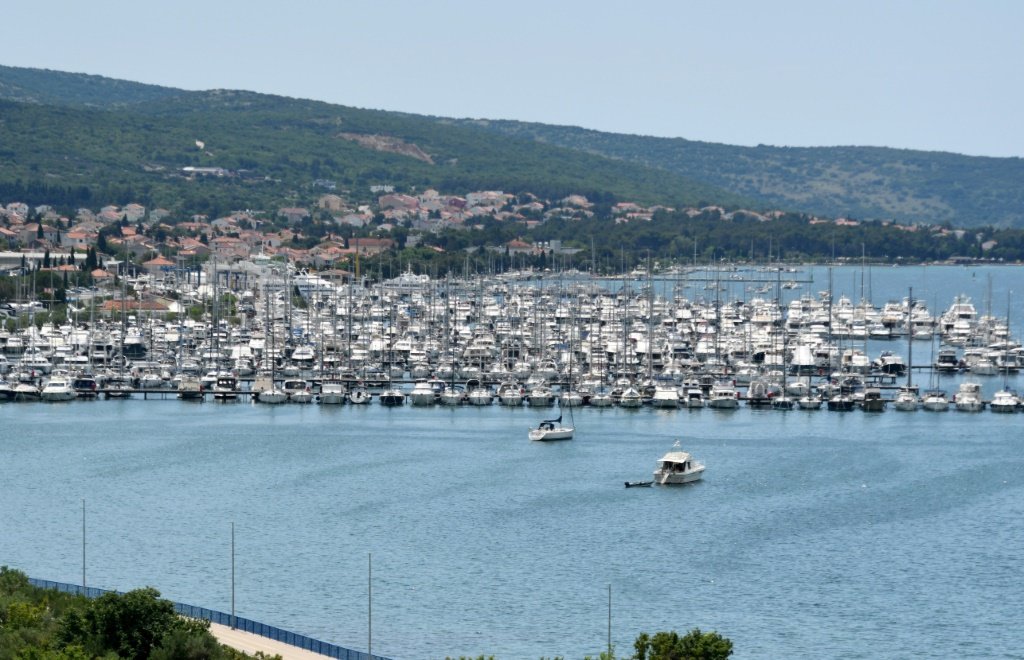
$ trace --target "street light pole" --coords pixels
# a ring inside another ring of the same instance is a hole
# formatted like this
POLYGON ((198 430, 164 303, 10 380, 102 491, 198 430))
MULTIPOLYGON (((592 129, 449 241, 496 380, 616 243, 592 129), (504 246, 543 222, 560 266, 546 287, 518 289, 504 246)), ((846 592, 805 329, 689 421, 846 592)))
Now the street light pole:
POLYGON ((82 581, 83 593, 86 587, 86 509, 85 500, 83 497, 82 502, 82 581))
POLYGON ((234 523, 232 520, 231 525, 231 628, 235 629, 236 625, 235 610, 235 542, 234 523))
POLYGON ((368 657, 372 660, 372 577, 372 553, 368 553, 368 653, 368 657))
POLYGON ((608 588, 608 634, 607 638, 608 656, 609 660, 612 658, 612 651, 611 628, 612 623, 611 592, 611 586, 609 583, 608 588))

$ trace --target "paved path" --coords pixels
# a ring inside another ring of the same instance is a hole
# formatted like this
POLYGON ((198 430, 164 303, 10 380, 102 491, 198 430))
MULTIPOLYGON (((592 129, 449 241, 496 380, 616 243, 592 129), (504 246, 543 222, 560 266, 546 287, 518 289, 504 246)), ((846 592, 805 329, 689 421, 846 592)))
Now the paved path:
POLYGON ((241 651, 251 654, 260 651, 270 655, 278 654, 285 660, 322 660, 328 656, 305 650, 261 636, 246 632, 223 625, 210 623, 210 631, 221 643, 241 651))

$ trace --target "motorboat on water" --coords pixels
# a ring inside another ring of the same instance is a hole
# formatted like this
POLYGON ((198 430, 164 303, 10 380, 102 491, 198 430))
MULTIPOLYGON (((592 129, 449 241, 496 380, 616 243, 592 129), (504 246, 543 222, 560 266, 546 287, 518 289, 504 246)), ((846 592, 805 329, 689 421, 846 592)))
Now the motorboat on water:
POLYGON ((338 378, 331 378, 323 381, 320 387, 320 391, 316 398, 317 403, 325 405, 333 405, 342 404, 346 402, 347 388, 344 381, 338 378))
POLYGON ((887 400, 882 397, 881 388, 872 386, 865 389, 863 398, 860 402, 862 410, 866 412, 884 412, 886 408, 887 400))
POLYGON ((908 385, 900 387, 893 401, 894 408, 899 411, 908 412, 915 411, 919 408, 920 400, 918 393, 918 387, 914 385, 908 385))
POLYGON ((657 467, 653 473, 655 482, 660 485, 674 485, 690 483, 701 479, 705 468, 703 463, 695 460, 689 453, 681 450, 678 439, 674 444, 672 450, 663 455, 658 461, 657 467))
POLYGON ((39 396, 41 400, 54 402, 63 401, 69 401, 75 399, 77 395, 70 378, 62 376, 52 376, 44 386, 40 392, 39 396))
POLYGON ((204 397, 204 389, 200 378, 193 375, 183 374, 177 387, 177 395, 179 399, 188 400, 202 400, 204 397))
POLYGON ((943 412, 949 410, 949 401, 946 392, 940 389, 932 389, 924 392, 922 399, 922 408, 927 411, 936 412, 943 412))
POLYGON ((574 434, 574 427, 570 425, 563 425, 561 414, 557 419, 548 420, 544 420, 535 428, 529 430, 528 436, 531 441, 542 441, 565 440, 572 439, 574 434))
POLYGON ((357 405, 362 405, 369 404, 372 398, 372 395, 366 387, 362 385, 356 385, 349 391, 348 396, 350 403, 357 405))
POLYGON ((978 412, 982 411, 984 407, 984 403, 981 397, 981 388, 980 383, 970 380, 966 380, 960 384, 957 392, 954 396, 954 404, 957 411, 964 412, 978 412))
POLYGON ((993 398, 989 405, 992 412, 1003 413, 1013 413, 1017 412, 1020 404, 1020 399, 1012 390, 1005 388, 993 394, 993 398))
POLYGON ((731 383, 720 381, 714 384, 711 388, 707 402, 707 406, 711 408, 724 409, 735 409, 739 406, 739 402, 736 389, 731 383))
POLYGON ((414 406, 424 406, 433 405, 436 401, 437 397, 434 389, 428 379, 424 378, 418 378, 415 382, 409 396, 410 403, 414 406))

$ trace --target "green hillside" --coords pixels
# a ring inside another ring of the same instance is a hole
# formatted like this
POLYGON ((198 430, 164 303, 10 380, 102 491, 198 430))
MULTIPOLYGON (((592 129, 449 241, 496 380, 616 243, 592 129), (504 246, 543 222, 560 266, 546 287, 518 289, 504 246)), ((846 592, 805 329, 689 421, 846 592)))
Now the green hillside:
POLYGON ((434 118, 354 108, 240 91, 187 92, 74 74, 0 67, 0 118, 0 199, 63 203, 69 206, 136 202, 192 212, 217 213, 239 208, 271 208, 286 203, 306 203, 332 184, 357 200, 367 198, 372 184, 393 184, 400 190, 435 188, 446 194, 482 189, 528 192, 553 199, 577 192, 605 200, 622 199, 677 205, 714 203, 728 206, 751 205, 751 201, 673 173, 520 138, 482 133, 476 129, 441 123, 434 118), (182 171, 185 166, 221 168, 231 171, 231 177, 186 177, 182 171))
POLYGON ((759 200, 765 206, 803 211, 833 217, 847 216, 862 219, 894 219, 900 222, 949 223, 964 227, 985 225, 1024 227, 1024 159, 972 157, 949 153, 869 147, 818 147, 814 148, 742 147, 686 140, 605 133, 578 128, 511 121, 458 120, 458 124, 498 134, 523 138, 653 167, 759 200))

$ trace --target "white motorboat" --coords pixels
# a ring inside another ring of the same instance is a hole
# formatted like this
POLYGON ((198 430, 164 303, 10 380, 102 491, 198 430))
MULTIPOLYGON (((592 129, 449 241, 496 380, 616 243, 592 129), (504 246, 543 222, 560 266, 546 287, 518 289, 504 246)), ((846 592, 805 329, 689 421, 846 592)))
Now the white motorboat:
POLYGON ((325 379, 321 384, 320 391, 316 399, 319 404, 326 405, 333 405, 342 404, 346 401, 347 389, 345 383, 341 379, 335 378, 325 379))
POLYGON ((523 400, 522 389, 518 382, 512 381, 507 381, 498 386, 497 394, 500 405, 513 407, 522 405, 523 400))
POLYGON ((592 395, 589 402, 591 407, 608 407, 613 405, 614 400, 610 392, 604 389, 600 389, 592 395))
POLYGON ((715 382, 710 391, 707 403, 708 407, 722 409, 733 409, 738 408, 739 402, 736 389, 730 382, 715 382))
POLYGON ((634 386, 628 386, 622 393, 619 399, 619 406, 623 408, 637 408, 642 407, 643 401, 641 393, 634 386))
POLYGON ((478 383, 467 392, 467 400, 471 405, 482 406, 487 406, 493 404, 493 394, 487 386, 478 383))
POLYGON ((287 394, 289 401, 296 403, 310 403, 313 399, 312 391, 306 380, 298 378, 285 379, 282 385, 281 389, 287 394))
POLYGON ((1018 411, 1020 403, 1019 397, 1010 389, 1004 388, 994 394, 993 398, 989 405, 992 412, 1001 413, 1014 413, 1018 411))
POLYGON ((910 385, 900 387, 893 401, 893 405, 896 410, 904 412, 915 411, 918 409, 920 402, 917 386, 910 385))
POLYGON ((456 406, 462 404, 465 399, 465 391, 459 388, 452 386, 448 386, 441 392, 440 401, 443 405, 456 406))
POLYGON ((433 405, 436 401, 436 395, 434 390, 428 379, 424 378, 418 378, 415 382, 409 396, 410 403, 414 406, 424 406, 433 405))
POLYGON ((674 485, 690 483, 701 479, 705 468, 704 464, 696 460, 687 452, 681 450, 678 439, 673 445, 673 449, 661 457, 653 474, 655 482, 660 485, 674 485))
POLYGON ((984 403, 981 397, 981 388, 980 383, 968 380, 961 383, 954 397, 954 404, 957 411, 966 412, 978 412, 982 411, 984 407, 984 403))
POLYGON ((252 387, 253 401, 258 403, 275 404, 285 403, 288 399, 288 394, 282 389, 276 386, 272 376, 258 376, 255 381, 252 387))
POLYGON ((349 392, 348 397, 350 402, 355 405, 360 405, 369 404, 372 399, 372 395, 363 385, 357 385, 349 392))
POLYGON ((538 385, 530 390, 527 397, 528 404, 532 407, 548 407, 554 404, 556 398, 551 388, 546 385, 538 385))
POLYGON ((652 407, 659 408, 666 408, 675 409, 679 407, 679 394, 677 388, 669 384, 659 384, 656 388, 652 397, 651 403, 652 407))
POLYGON ((574 427, 570 425, 563 425, 561 414, 557 419, 543 421, 535 428, 529 430, 528 436, 531 441, 542 441, 565 440, 572 439, 574 434, 574 427))
POLYGON ((823 402, 821 396, 815 391, 813 390, 797 399, 797 405, 800 410, 819 410, 821 407, 823 402))
POLYGON ((232 374, 228 372, 224 372, 218 374, 214 385, 212 389, 214 399, 222 401, 233 401, 237 399, 237 394, 238 382, 236 377, 232 374))
POLYGON ((204 396, 204 391, 202 383, 200 379, 193 375, 183 374, 177 388, 177 395, 179 399, 188 400, 202 400, 204 396))
POLYGON ((52 376, 48 381, 39 394, 39 398, 44 401, 58 402, 59 401, 69 401, 77 397, 77 393, 75 390, 71 379, 63 376, 52 376))
POLYGON ((381 392, 379 396, 379 401, 381 405, 390 406, 400 406, 405 404, 405 396, 403 391, 395 387, 388 387, 381 392))
POLYGON ((948 411, 949 407, 949 401, 944 390, 936 389, 932 389, 926 391, 923 395, 921 404, 924 410, 934 412, 941 412, 948 411))

